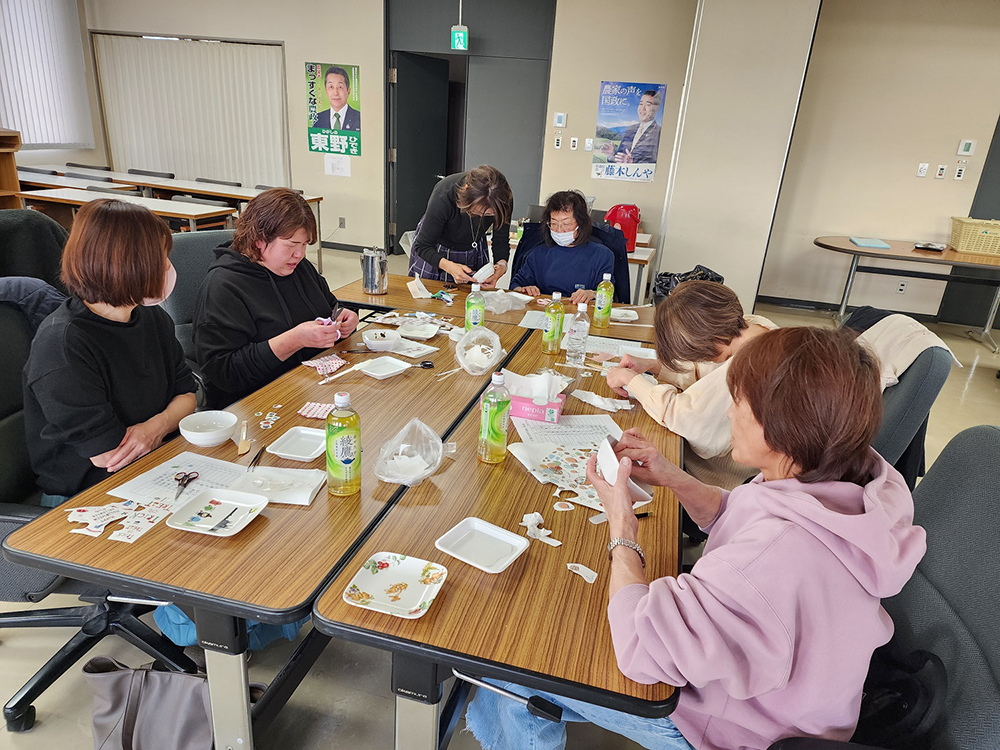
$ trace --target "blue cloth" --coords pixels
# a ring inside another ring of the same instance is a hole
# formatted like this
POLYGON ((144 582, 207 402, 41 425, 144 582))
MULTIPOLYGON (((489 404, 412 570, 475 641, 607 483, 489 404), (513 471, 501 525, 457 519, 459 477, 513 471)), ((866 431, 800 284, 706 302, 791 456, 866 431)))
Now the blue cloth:
POLYGON ((534 690, 512 683, 488 680, 488 682, 525 697, 537 696, 563 707, 562 722, 557 723, 531 715, 522 704, 479 687, 466 712, 466 725, 485 750, 562 750, 566 745, 566 721, 589 722, 626 737, 646 748, 658 750, 694 750, 669 717, 649 719, 534 690))
MULTIPOLYGON (((176 645, 183 647, 197 645, 196 625, 178 606, 172 605, 158 606, 154 611, 154 620, 163 634, 176 645)), ((299 621, 282 625, 268 624, 247 620, 248 648, 252 651, 261 650, 271 642, 283 637, 290 641, 295 639, 300 629, 311 618, 307 617, 299 621)))
POLYGON ((532 249, 510 283, 511 288, 537 286, 544 295, 558 291, 568 296, 578 289, 595 290, 606 272, 613 275, 615 258, 611 250, 597 242, 589 241, 581 245, 570 247, 539 245, 532 249))
POLYGON ((70 499, 68 495, 54 495, 46 493, 43 493, 40 499, 40 504, 42 507, 53 508, 64 503, 70 499))

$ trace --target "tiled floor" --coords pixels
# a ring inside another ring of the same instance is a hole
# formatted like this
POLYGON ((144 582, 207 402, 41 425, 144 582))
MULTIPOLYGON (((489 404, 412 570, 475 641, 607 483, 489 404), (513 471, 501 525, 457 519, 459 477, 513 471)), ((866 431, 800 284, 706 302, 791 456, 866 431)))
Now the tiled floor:
MULTIPOLYGON (((256 740, 261 750, 337 750, 381 750, 393 747, 393 700, 389 692, 390 660, 385 653, 334 639, 269 731, 256 740)), ((983 423, 1000 424, 1000 381, 996 377, 1000 357, 966 336, 963 329, 952 326, 932 326, 953 350, 964 367, 954 368, 932 411, 927 444, 928 463, 932 462, 948 440, 965 427, 983 423)), ((60 679, 36 703, 39 721, 29 733, 13 734, 0 730, 0 748, 81 749, 92 746, 90 731, 90 696, 77 669, 60 679)), ((7 699, 69 636, 69 630, 0 630, 0 697, 7 699)), ((569 728, 569 746, 606 750, 632 749, 639 746, 595 727, 574 725, 569 728)), ((334 288, 361 276, 356 254, 327 250, 324 256, 325 274, 334 288)), ((255 655, 250 665, 251 680, 266 681, 275 674, 294 646, 282 641, 255 655)), ((830 315, 763 306, 756 311, 783 325, 831 325, 830 315)), ((139 651, 117 639, 107 639, 93 654, 107 654, 133 666, 147 661, 139 651)), ((459 750, 479 747, 470 735, 458 733, 450 746, 459 750)), ((405 273, 405 257, 393 256, 389 267, 395 273, 405 273)), ((51 597, 44 602, 45 608, 73 603, 68 598, 51 597)), ((17 605, 0 604, 4 612, 25 608, 17 605)))

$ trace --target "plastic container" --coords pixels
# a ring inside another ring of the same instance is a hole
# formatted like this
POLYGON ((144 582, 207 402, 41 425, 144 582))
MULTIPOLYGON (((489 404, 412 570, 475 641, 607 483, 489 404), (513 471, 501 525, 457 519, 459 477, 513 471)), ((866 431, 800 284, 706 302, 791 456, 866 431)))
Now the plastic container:
POLYGON ((435 547, 457 559, 485 572, 493 574, 500 573, 512 564, 529 546, 528 539, 519 535, 475 517, 467 517, 435 541, 435 547))
POLYGON ((965 217, 952 217, 953 225, 950 243, 956 252, 992 256, 1000 256, 1000 221, 969 218, 965 217))
POLYGON ((282 436, 266 447, 267 452, 282 458, 306 462, 316 459, 323 453, 325 446, 325 435, 323 430, 319 429, 297 426, 289 429, 282 436))
POLYGON ((597 286, 595 301, 594 326, 598 328, 607 328, 609 325, 611 314, 614 295, 614 285, 612 281, 612 275, 609 273, 604 273, 602 282, 597 286))
POLYGON ((360 492, 361 479, 360 464, 360 417, 350 406, 350 398, 347 392, 335 393, 334 408, 327 417, 326 450, 327 455, 328 489, 330 494, 338 496, 350 496, 360 492))
POLYGON ((484 325, 485 319, 485 299, 480 290, 481 288, 479 284, 472 284, 472 290, 466 299, 465 308, 465 330, 468 331, 475 327, 484 325))
POLYGON ((585 363, 587 343, 590 327, 590 321, 587 315, 587 304, 582 302, 577 304, 577 312, 570 322, 567 344, 567 364, 581 368, 585 363))
POLYGON ((502 372, 495 372, 492 376, 491 385, 484 393, 481 400, 481 420, 478 447, 478 457, 481 462, 494 464, 502 462, 507 456, 507 437, 511 399, 510 393, 504 385, 505 378, 502 372))
POLYGON ((542 339, 542 351, 546 354, 556 354, 560 351, 561 345, 564 310, 560 292, 553 292, 551 301, 545 306, 545 324, 542 339))
POLYGON ((401 336, 397 330, 389 329, 371 329, 363 331, 362 336, 364 342, 367 348, 372 351, 390 351, 401 341, 401 336))

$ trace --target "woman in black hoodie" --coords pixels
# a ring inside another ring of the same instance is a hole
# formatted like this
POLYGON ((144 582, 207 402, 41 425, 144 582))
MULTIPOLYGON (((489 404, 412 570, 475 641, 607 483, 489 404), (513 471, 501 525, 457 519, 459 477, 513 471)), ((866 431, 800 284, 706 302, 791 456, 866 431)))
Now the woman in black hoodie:
POLYGON ((250 201, 239 219, 232 242, 215 249, 217 257, 201 285, 194 320, 194 338, 198 363, 208 380, 208 405, 219 409, 243 397, 353 332, 359 322, 356 313, 341 308, 331 324, 317 320, 330 317, 338 303, 325 280, 305 257, 306 246, 317 241, 315 217, 302 197, 290 189, 279 188, 265 191, 250 201))

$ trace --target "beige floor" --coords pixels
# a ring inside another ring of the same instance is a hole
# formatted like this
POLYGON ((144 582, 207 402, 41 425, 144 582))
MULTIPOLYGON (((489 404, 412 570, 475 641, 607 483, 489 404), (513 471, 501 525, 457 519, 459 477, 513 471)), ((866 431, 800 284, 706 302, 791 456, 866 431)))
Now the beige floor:
MULTIPOLYGON (((393 700, 389 692, 390 658, 381 651, 334 640, 269 731, 257 739, 257 748, 281 750, 381 750, 393 747, 393 700)), ((954 368, 932 411, 927 446, 928 462, 932 462, 948 440, 965 427, 983 423, 1000 424, 1000 381, 996 377, 1000 357, 966 336, 963 329, 939 324, 933 328, 953 350, 964 367, 954 368)), ((36 703, 39 718, 34 730, 19 735, 0 730, 0 748, 74 749, 90 747, 90 696, 77 669, 57 681, 36 703)), ((0 698, 8 698, 70 635, 67 630, 0 630, 0 698)), ((595 727, 571 725, 568 746, 598 750, 624 750, 639 746, 595 727)), ((334 288, 361 275, 357 255, 329 250, 324 254, 325 274, 334 288)), ((255 655, 250 667, 251 680, 266 681, 274 675, 294 645, 282 641, 255 655)), ((831 325, 830 315, 763 306, 756 311, 783 325, 831 325)), ((93 653, 109 655, 135 666, 146 660, 139 651, 116 639, 107 639, 93 653)), ((479 747, 469 734, 457 734, 451 747, 464 750, 479 747)), ((405 274, 405 258, 397 256, 390 259, 390 269, 405 274)), ((51 597, 44 604, 49 607, 72 603, 51 597)), ((3 612, 24 608, 16 605, 2 604, 3 612)))

